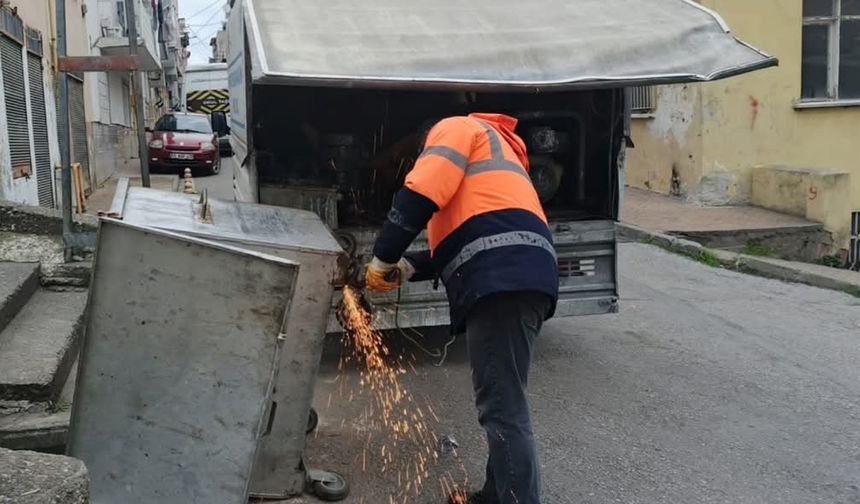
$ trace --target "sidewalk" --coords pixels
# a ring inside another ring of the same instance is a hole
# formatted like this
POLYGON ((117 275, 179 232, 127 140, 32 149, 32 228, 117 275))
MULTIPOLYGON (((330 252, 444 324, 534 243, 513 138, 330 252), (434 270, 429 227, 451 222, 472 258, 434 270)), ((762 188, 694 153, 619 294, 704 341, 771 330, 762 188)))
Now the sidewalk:
POLYGON ((795 261, 814 262, 823 256, 834 254, 833 235, 820 223, 809 221, 803 218, 757 207, 748 206, 705 207, 673 197, 631 188, 626 188, 621 222, 641 228, 669 234, 691 240, 710 248, 741 252, 754 248, 760 249, 760 254, 795 261))
POLYGON ((622 221, 646 229, 665 232, 696 232, 773 229, 782 228, 793 228, 820 225, 802 218, 752 206, 705 207, 676 198, 629 187, 625 189, 622 221))
POLYGON ((744 244, 765 243, 765 252, 778 255, 793 246, 798 250, 809 247, 809 237, 828 234, 820 224, 797 217, 751 206, 726 207, 703 207, 674 198, 627 187, 619 230, 620 235, 628 239, 646 242, 690 257, 706 264, 742 271, 760 276, 836 290, 860 297, 860 273, 844 269, 833 268, 811 263, 748 254, 744 244))
MULTIPOLYGON (((92 215, 97 215, 101 212, 105 212, 110 209, 117 184, 120 178, 125 177, 129 178, 130 186, 141 186, 139 167, 137 163, 132 162, 118 170, 106 181, 99 187, 94 190, 87 199, 86 204, 86 213, 92 215)), ((179 183, 179 179, 178 175, 155 174, 150 176, 151 188, 166 191, 175 191, 179 183)))

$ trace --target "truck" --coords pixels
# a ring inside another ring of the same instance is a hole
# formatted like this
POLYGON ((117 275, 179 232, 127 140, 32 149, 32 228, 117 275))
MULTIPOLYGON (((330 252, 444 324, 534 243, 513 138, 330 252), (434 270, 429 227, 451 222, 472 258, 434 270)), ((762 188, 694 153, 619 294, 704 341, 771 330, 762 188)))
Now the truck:
MULTIPOLYGON (((355 266, 366 260, 395 194, 419 154, 422 127, 446 117, 478 112, 502 112, 519 119, 517 132, 527 143, 533 183, 549 218, 558 258, 561 293, 556 316, 605 314, 619 311, 617 225, 623 196, 626 150, 634 146, 630 134, 632 90, 662 84, 706 82, 776 65, 777 59, 737 39, 717 14, 690 0, 637 0, 633 9, 629 0, 536 1, 503 4, 490 0, 420 2, 395 0, 332 0, 322 3, 311 0, 236 0, 228 21, 228 62, 235 197, 240 200, 316 211, 338 237, 355 266)), ((448 325, 447 298, 433 281, 407 284, 398 292, 373 298, 378 326, 383 329, 448 325)), ((413 248, 427 248, 426 239, 420 236, 413 248)), ((340 330, 335 321, 328 329, 340 330)))
POLYGON ((189 66, 185 75, 185 94, 183 95, 182 108, 187 112, 208 114, 211 118, 213 129, 218 135, 219 141, 219 150, 222 155, 230 155, 229 124, 230 106, 227 67, 227 63, 210 63, 212 64, 194 65, 189 66))

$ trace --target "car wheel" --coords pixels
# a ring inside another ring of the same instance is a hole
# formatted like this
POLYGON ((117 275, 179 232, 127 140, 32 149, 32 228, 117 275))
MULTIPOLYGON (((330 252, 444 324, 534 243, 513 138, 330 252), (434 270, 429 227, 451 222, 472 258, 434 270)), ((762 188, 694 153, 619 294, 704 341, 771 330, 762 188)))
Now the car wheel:
POLYGON ((220 171, 221 165, 221 161, 220 156, 217 156, 215 161, 211 167, 210 170, 210 175, 217 175, 220 171))

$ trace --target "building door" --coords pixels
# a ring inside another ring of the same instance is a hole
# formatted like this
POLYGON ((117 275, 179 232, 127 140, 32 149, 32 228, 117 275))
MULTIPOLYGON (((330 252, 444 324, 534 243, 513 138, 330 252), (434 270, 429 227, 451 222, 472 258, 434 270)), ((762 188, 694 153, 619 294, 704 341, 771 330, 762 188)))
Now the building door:
POLYGON ((14 178, 31 177, 33 173, 30 144, 30 128, 27 114, 26 93, 24 75, 22 42, 12 39, 5 31, 0 37, 0 64, 2 64, 2 77, 7 123, 7 131, 14 178))
POLYGON ((28 29, 27 36, 27 69, 28 73, 31 111, 31 116, 33 124, 33 143, 36 164, 35 168, 39 205, 45 207, 54 207, 53 180, 53 173, 50 154, 44 86, 42 59, 42 44, 41 35, 38 31, 28 29))
POLYGON ((84 90, 83 81, 75 76, 71 75, 68 77, 69 87, 69 104, 70 122, 71 156, 72 163, 81 163, 84 184, 86 193, 89 193, 91 189, 90 178, 90 171, 88 153, 88 145, 85 110, 84 99, 84 90))

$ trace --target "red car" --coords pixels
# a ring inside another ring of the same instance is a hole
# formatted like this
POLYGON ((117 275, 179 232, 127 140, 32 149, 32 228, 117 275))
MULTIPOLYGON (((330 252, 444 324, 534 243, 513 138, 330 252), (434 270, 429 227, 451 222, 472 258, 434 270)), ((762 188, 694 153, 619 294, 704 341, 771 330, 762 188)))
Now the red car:
POLYGON ((149 149, 149 163, 153 171, 176 171, 181 172, 186 168, 190 168, 195 171, 202 169, 209 174, 217 174, 220 170, 220 159, 217 136, 214 132, 208 115, 188 113, 171 113, 163 116, 157 121, 148 144, 149 149))

